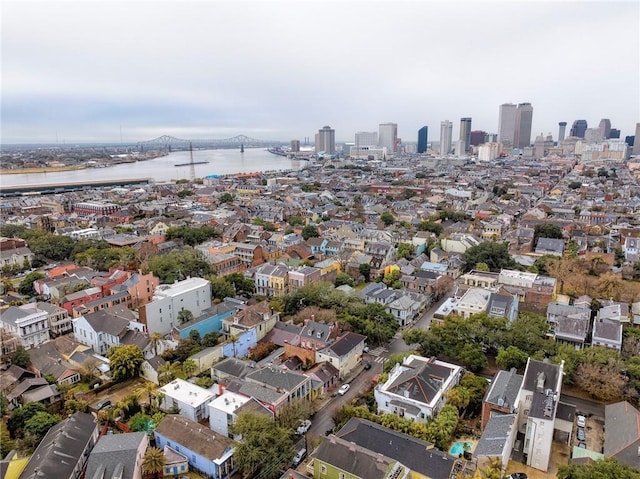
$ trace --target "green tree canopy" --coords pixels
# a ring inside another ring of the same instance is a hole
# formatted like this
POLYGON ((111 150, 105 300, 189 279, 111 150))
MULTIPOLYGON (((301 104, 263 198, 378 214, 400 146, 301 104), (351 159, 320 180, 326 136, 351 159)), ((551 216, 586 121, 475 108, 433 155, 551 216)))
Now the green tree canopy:
POLYGON ((508 251, 508 245, 506 242, 502 243, 486 241, 481 243, 466 250, 462 257, 462 259, 465 264, 465 269, 468 271, 472 269, 479 263, 484 263, 488 266, 490 271, 498 272, 502 269, 521 269, 520 267, 510 255, 508 251))
POLYGON ((406 258, 411 258, 413 255, 415 250, 415 246, 411 243, 398 243, 397 248, 396 255, 397 259, 406 258))
POLYGON ((25 423, 24 427, 25 431, 33 436, 35 440, 34 442, 38 442, 48 431, 54 425, 61 421, 60 416, 51 414, 45 411, 39 411, 29 418, 25 423))
POLYGON ((370 281, 371 267, 368 263, 361 263, 359 266, 359 272, 364 278, 365 282, 369 282, 370 281))
POLYGON ((561 227, 555 224, 543 223, 544 224, 539 224, 534 227, 534 237, 533 244, 537 245, 538 238, 563 239, 563 231, 561 227))
POLYGON ((233 273, 224 277, 225 281, 233 285, 236 293, 249 297, 255 293, 255 283, 250 279, 246 277, 241 273, 233 273))
POLYGON ((192 227, 182 226, 169 228, 166 233, 166 240, 180 239, 185 244, 191 246, 195 246, 204 242, 212 238, 220 237, 221 236, 220 232, 210 225, 205 225, 198 227, 192 227))
POLYGON ((280 471, 291 463, 294 453, 291 430, 280 426, 269 417, 252 413, 239 414, 236 422, 230 428, 234 436, 241 436, 242 440, 236 447, 234 458, 235 464, 245 476, 258 477, 266 479, 275 479, 281 476, 280 471))
POLYGON ((18 287, 18 292, 25 295, 32 296, 36 294, 33 283, 37 280, 44 278, 45 276, 44 274, 38 271, 33 272, 29 273, 23 278, 18 287))
POLYGON ((501 349, 498 353, 496 359, 496 363, 501 369, 508 370, 512 368, 522 371, 526 365, 529 355, 515 346, 510 346, 505 349, 501 349))
POLYGON ((182 280, 188 277, 204 277, 212 273, 210 265, 202 256, 199 252, 190 247, 186 247, 179 250, 175 250, 163 255, 157 255, 152 257, 149 261, 149 270, 160 279, 161 283, 169 284, 173 283, 177 280, 182 280))
POLYGON ((318 230, 316 226, 312 225, 306 225, 302 230, 302 234, 301 232, 302 237, 306 240, 313 237, 319 237, 320 235, 318 230))
POLYGON ((395 218, 392 213, 388 212, 390 211, 385 211, 380 215, 380 219, 384 224, 385 226, 389 226, 393 224, 395 222, 395 218))
POLYGON ((28 351, 21 345, 16 347, 16 351, 12 354, 11 358, 12 364, 14 364, 25 369, 29 367, 31 363, 30 357, 28 351))
POLYGON ((343 272, 341 272, 337 274, 334 284, 337 287, 344 285, 354 286, 354 280, 347 274, 343 272))
POLYGON ((629 479, 640 479, 640 471, 629 466, 618 462, 612 458, 608 458, 585 463, 574 463, 567 465, 563 464, 558 467, 557 479, 618 479, 622 478, 629 479))
POLYGON ((112 377, 114 381, 121 381, 138 375, 140 367, 144 360, 144 355, 140 348, 136 345, 124 345, 122 346, 112 347, 107 354, 109 361, 112 377))

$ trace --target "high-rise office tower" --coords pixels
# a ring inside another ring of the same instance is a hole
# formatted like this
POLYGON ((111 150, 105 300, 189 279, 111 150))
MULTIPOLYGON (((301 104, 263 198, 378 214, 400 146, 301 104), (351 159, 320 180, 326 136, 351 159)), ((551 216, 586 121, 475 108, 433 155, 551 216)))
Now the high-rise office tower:
POLYGON ((609 136, 610 139, 620 139, 620 130, 615 128, 611 128, 609 136))
POLYGON ((600 121, 599 125, 600 135, 601 139, 610 139, 611 123, 610 119, 604 118, 600 121))
POLYGON ((332 155, 336 153, 335 142, 335 131, 329 126, 325 126, 319 130, 316 136, 316 142, 315 149, 316 153, 324 152, 326 154, 332 155))
POLYGON ((472 119, 467 117, 463 117, 465 118, 461 118, 460 123, 459 140, 457 144, 456 153, 459 156, 464 156, 467 152, 469 148, 470 142, 471 125, 472 119))
POLYGON ((424 126, 418 130, 418 134, 417 153, 424 153, 427 151, 428 137, 428 126, 424 126))
POLYGON ((378 146, 382 147, 386 147, 389 153, 396 153, 397 151, 398 140, 397 133, 397 123, 384 123, 379 125, 378 146))
POLYGON ((480 130, 470 131, 470 145, 473 146, 477 146, 486 142, 487 140, 487 133, 484 131, 480 130))
POLYGON ((299 152, 300 150, 300 140, 291 140, 291 151, 294 152, 299 152))
POLYGON ((452 140, 452 122, 446 120, 441 122, 440 143, 440 155, 445 156, 449 154, 451 150, 452 140))
POLYGON ((501 105, 500 104, 499 115, 498 142, 508 147, 514 147, 515 143, 515 128, 517 109, 517 105, 510 103, 506 103, 501 105))
POLYGON ((378 142, 378 132, 355 132, 355 146, 359 148, 365 146, 369 147, 373 147, 377 146, 378 142))
POLYGON ((531 103, 520 103, 517 107, 515 126, 515 130, 514 147, 519 148, 530 146, 531 142, 532 117, 533 113, 533 109, 531 103))
POLYGON ((567 122, 562 121, 564 122, 559 122, 558 145, 564 140, 567 123, 567 122))
POLYGON ((636 123, 635 134, 634 142, 631 155, 640 155, 640 123, 636 123))
POLYGON ((572 127, 570 131, 570 136, 582 138, 584 138, 585 133, 588 126, 587 121, 585 120, 575 120, 572 125, 572 127))

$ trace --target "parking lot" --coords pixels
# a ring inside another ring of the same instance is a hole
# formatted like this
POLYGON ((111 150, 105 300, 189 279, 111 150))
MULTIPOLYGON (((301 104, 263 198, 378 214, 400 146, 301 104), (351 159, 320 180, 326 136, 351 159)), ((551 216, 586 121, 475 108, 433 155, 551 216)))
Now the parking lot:
POLYGON ((604 419, 592 415, 590 418, 587 414, 584 428, 579 428, 576 424, 574 428, 572 440, 572 445, 577 447, 582 441, 585 445, 585 448, 591 451, 602 453, 604 444, 604 419), (579 438, 579 429, 581 429, 584 433, 584 438, 579 438))

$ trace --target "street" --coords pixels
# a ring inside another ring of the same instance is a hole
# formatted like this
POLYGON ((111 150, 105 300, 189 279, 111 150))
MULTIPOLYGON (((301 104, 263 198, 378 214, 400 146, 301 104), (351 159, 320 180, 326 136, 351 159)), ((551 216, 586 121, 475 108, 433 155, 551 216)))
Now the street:
POLYGON ((341 383, 349 382, 350 388, 344 396, 341 396, 336 393, 337 387, 329 393, 330 395, 325 399, 313 418, 312 425, 307 434, 309 439, 324 436, 327 430, 333 430, 335 426, 333 419, 333 415, 342 405, 349 404, 355 399, 362 396, 371 388, 374 377, 382 372, 382 363, 375 362, 375 357, 365 354, 363 361, 368 361, 372 366, 370 370, 365 370, 362 364, 357 367, 354 374, 347 377, 347 381, 341 383))

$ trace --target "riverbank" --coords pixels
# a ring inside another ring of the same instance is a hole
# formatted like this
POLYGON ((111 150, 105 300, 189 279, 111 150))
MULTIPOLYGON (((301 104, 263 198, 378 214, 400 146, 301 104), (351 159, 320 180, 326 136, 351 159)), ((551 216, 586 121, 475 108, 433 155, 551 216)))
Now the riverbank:
POLYGON ((24 174, 41 173, 50 173, 70 171, 81 170, 88 168, 86 165, 72 165, 74 166, 52 167, 30 168, 1 169, 0 170, 0 175, 24 174))

